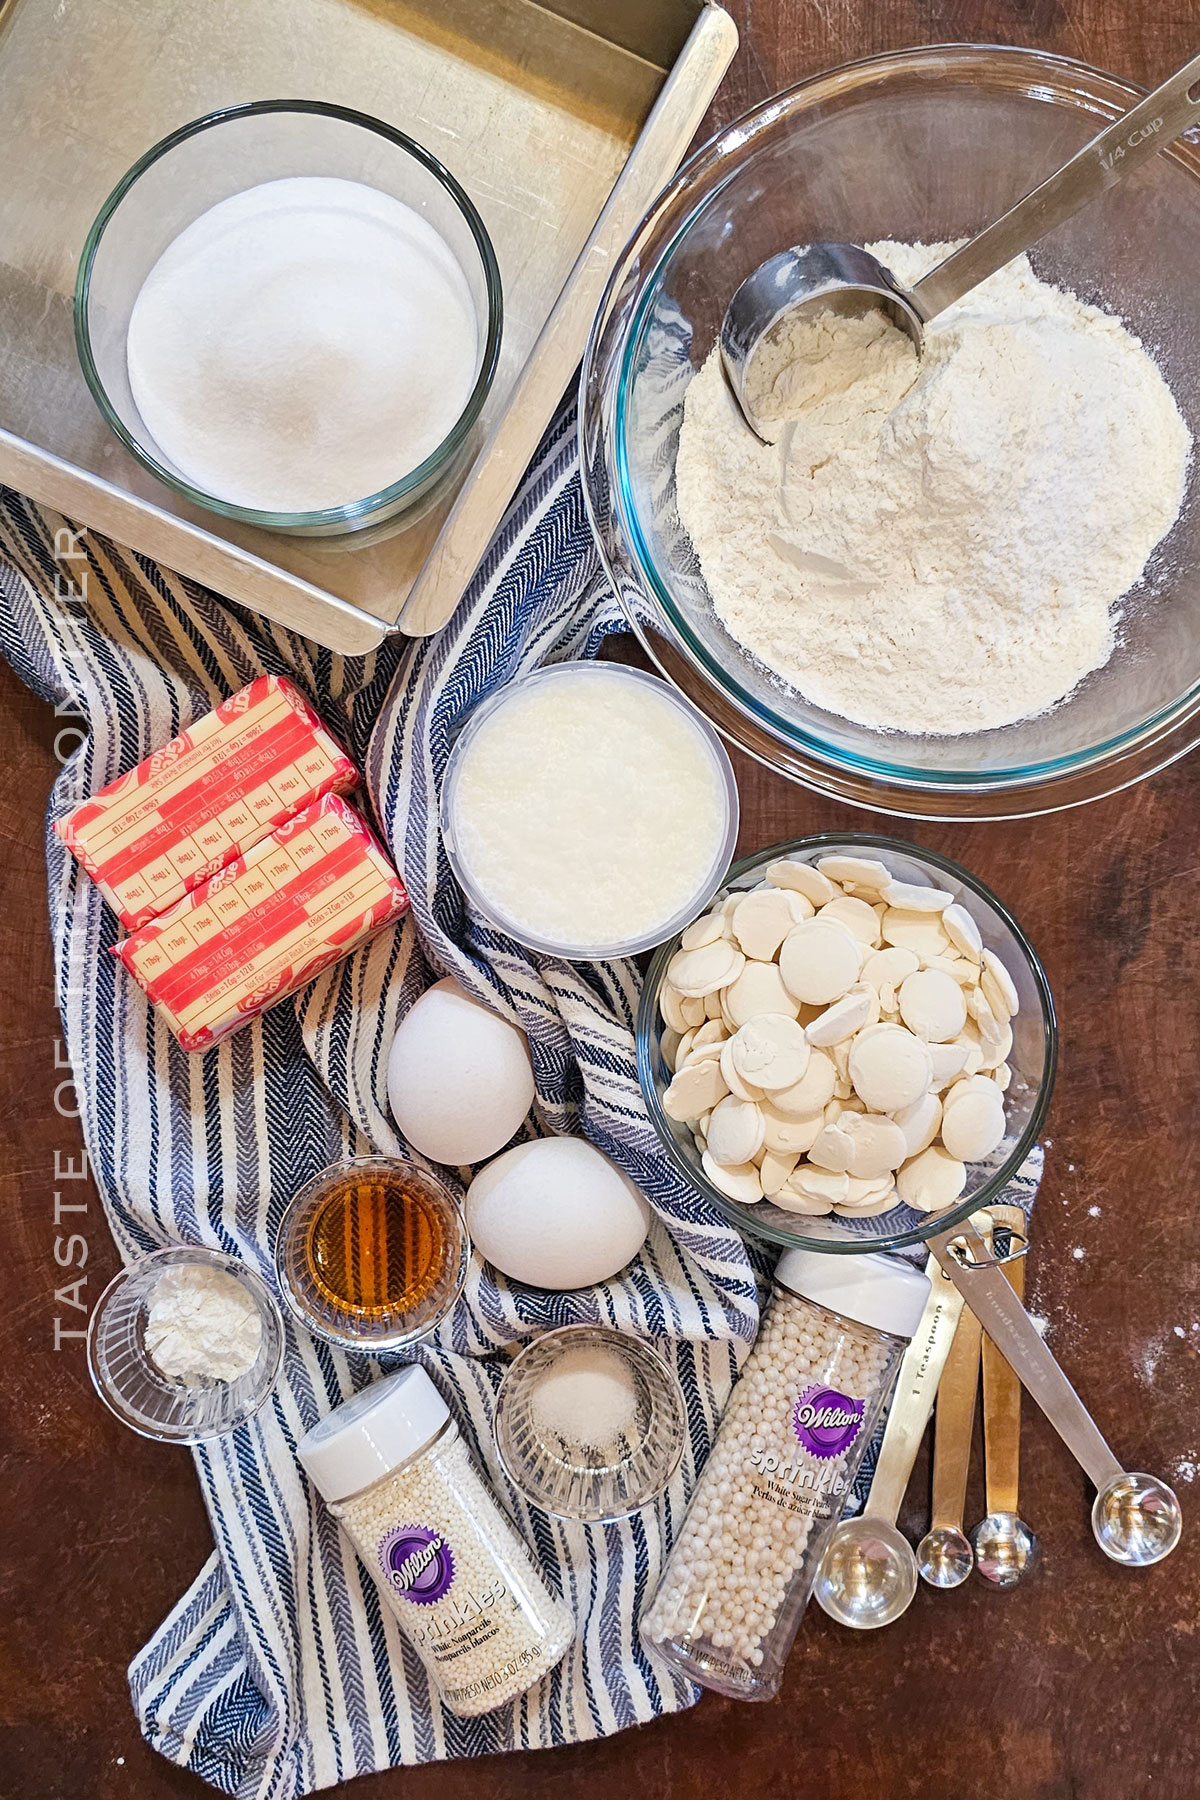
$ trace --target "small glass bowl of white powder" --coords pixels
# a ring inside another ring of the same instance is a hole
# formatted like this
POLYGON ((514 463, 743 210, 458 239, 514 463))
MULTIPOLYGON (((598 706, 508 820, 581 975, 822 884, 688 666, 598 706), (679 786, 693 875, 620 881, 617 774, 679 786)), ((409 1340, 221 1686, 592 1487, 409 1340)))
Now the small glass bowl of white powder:
POLYGON ((283 1356, 284 1330, 279 1306, 258 1273, 234 1257, 198 1246, 178 1245, 150 1253, 121 1271, 101 1294, 88 1325, 88 1369, 98 1394, 121 1421, 144 1437, 192 1445, 232 1430, 259 1411, 273 1388, 283 1356))
POLYGON ((679 1465, 687 1434, 686 1408, 678 1377, 660 1354, 644 1341, 612 1328, 584 1323, 561 1327, 536 1338, 517 1355, 500 1386, 494 1423, 495 1442, 505 1472, 530 1502, 555 1516, 595 1523, 622 1518, 654 1500, 667 1486, 679 1465))
POLYGON ((222 109, 182 127, 146 152, 108 197, 86 241, 75 289, 76 338, 85 379, 111 429, 140 463, 184 500, 235 521, 302 535, 340 535, 408 511, 459 468, 498 364, 502 317, 500 275, 489 236, 470 197, 432 154, 390 125, 345 108, 311 101, 267 101, 222 109))
POLYGON ((472 712, 454 747, 442 781, 441 820, 445 848, 460 884, 484 916, 530 950, 574 960, 632 955, 657 944, 695 916, 723 880, 736 842, 739 814, 736 780, 726 751, 713 727, 665 681, 622 664, 575 661, 549 665, 505 686, 472 712))

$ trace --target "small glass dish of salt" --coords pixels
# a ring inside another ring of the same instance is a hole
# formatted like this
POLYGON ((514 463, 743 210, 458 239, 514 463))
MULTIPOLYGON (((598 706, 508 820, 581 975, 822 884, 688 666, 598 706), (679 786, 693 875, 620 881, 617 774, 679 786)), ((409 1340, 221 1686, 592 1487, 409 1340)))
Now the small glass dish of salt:
POLYGON ((503 1468, 527 1500, 554 1516, 588 1522, 607 1522, 625 1517, 658 1497, 679 1466, 686 1435, 686 1408, 678 1378, 662 1356, 644 1341, 607 1327, 579 1324, 562 1327, 538 1337, 517 1355, 500 1386, 494 1423, 495 1442, 503 1468))
POLYGON ((284 1334, 279 1304, 258 1274, 239 1259, 204 1247, 179 1245, 152 1252, 122 1270, 101 1294, 89 1323, 87 1348, 89 1372, 98 1394, 120 1420, 140 1435, 160 1441, 194 1444, 233 1430, 256 1414, 272 1391, 282 1358, 284 1334))

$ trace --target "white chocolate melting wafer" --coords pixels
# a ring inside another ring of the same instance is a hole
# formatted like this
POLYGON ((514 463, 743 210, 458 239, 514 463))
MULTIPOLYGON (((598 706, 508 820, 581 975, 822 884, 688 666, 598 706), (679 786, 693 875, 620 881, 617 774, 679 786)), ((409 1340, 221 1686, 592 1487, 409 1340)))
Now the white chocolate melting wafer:
POLYGON ((837 1080, 837 1070, 833 1059, 823 1050, 813 1049, 804 1076, 791 1087, 771 1092, 771 1104, 782 1114, 799 1117, 819 1113, 833 1096, 837 1080))
POLYGON ((801 1080, 807 1069, 811 1054, 810 1044, 803 1029, 795 1019, 783 1014, 759 1014, 741 1027, 730 1042, 732 1061, 737 1072, 747 1083, 768 1091, 788 1089, 801 1080))
POLYGON ((843 885, 849 884, 856 890, 865 890, 874 896, 879 895, 892 878, 890 872, 884 864, 876 860, 849 855, 835 855, 818 858, 817 869, 832 882, 843 885))
POLYGON ((934 1093, 927 1093, 907 1107, 894 1114, 894 1120, 904 1136, 906 1147, 905 1159, 916 1156, 933 1142, 940 1129, 943 1111, 942 1103, 934 1093))
POLYGON ((756 1016, 764 1014, 778 1014, 796 1018, 800 1005, 786 987, 778 963, 752 960, 746 961, 738 976, 723 993, 724 1011, 733 1033, 756 1016))
POLYGON ((719 1050, 720 1065, 724 1079, 731 1093, 743 1101, 756 1103, 764 1097, 764 1090, 744 1080, 739 1071, 733 1055, 733 1044, 734 1040, 731 1036, 724 1041, 719 1050))
POLYGON ((955 947, 972 962, 979 963, 982 952, 982 938, 977 924, 972 916, 961 903, 956 902, 946 908, 942 916, 943 926, 955 947))
POLYGON ((759 1165, 760 1178, 764 1194, 768 1197, 773 1197, 783 1188, 799 1159, 798 1153, 779 1153, 768 1149, 759 1165))
POLYGON ((990 1094, 969 1083, 952 1090, 945 1103, 941 1131, 943 1145, 949 1154, 963 1162, 979 1161, 992 1153, 1003 1139, 1005 1128, 1005 1115, 1002 1097, 994 1083, 986 1081, 990 1094))
POLYGON ((894 1184, 889 1183, 885 1188, 881 1189, 875 1197, 866 1201, 858 1202, 851 1199, 834 1207, 833 1211, 838 1215, 849 1218, 864 1218, 874 1216, 891 1210, 897 1203, 898 1198, 894 1184))
POLYGON ((849 1072, 855 1091, 871 1110, 890 1114, 912 1104, 928 1090, 933 1075, 929 1048, 904 1027, 880 1022, 863 1030, 850 1045, 849 1072))
POLYGON ((784 939, 798 921, 789 902, 790 896, 783 890, 768 887, 746 894, 732 915, 732 928, 735 940, 748 958, 763 961, 774 959, 784 939))
POLYGON ((942 913, 955 901, 952 894, 932 886, 926 886, 893 879, 889 881, 881 891, 881 896, 889 907, 921 913, 942 913))
POLYGON ((763 1115, 754 1103, 741 1100, 731 1094, 714 1107, 708 1126, 707 1143, 709 1153, 718 1164, 729 1166, 750 1163, 763 1147, 765 1134, 763 1115))
POLYGON ((858 943, 842 925, 832 920, 813 918, 794 927, 781 946, 778 968, 784 984, 797 1001, 809 1005, 826 1006, 843 995, 858 978, 860 965, 858 943))
POLYGON ((832 920, 845 926, 858 941, 870 947, 876 947, 880 941, 880 921, 872 906, 862 899, 848 896, 840 896, 819 909, 816 915, 818 919, 832 920))
POLYGON ((764 1141, 767 1149, 779 1155, 794 1154, 799 1157, 808 1153, 823 1127, 822 1113, 800 1117, 794 1117, 780 1113, 769 1100, 764 1100, 759 1107, 764 1123, 764 1141))
POLYGON ((842 1129, 839 1121, 823 1126, 808 1152, 809 1161, 818 1167, 829 1171, 845 1173, 849 1172, 854 1153, 854 1144, 850 1135, 842 1129))
POLYGON ((828 1215, 833 1209, 831 1203, 804 1196, 794 1191, 789 1182, 772 1197, 773 1203, 783 1211, 802 1216, 819 1216, 828 1215))
POLYGON ((862 1114, 847 1112, 842 1115, 836 1129, 850 1140, 852 1148, 847 1170, 851 1176, 863 1179, 876 1179, 891 1174, 906 1160, 907 1148, 903 1132, 893 1120, 877 1114, 862 1114))
POLYGON ((844 1172, 822 1170, 807 1164, 799 1164, 786 1184, 787 1189, 804 1198, 833 1205, 844 1202, 849 1195, 849 1176, 844 1172))
POLYGON ((885 943, 910 949, 920 957, 943 955, 950 946, 950 940, 942 927, 940 914, 888 906, 881 922, 881 934, 885 943))
POLYGON ((763 1199, 763 1191, 759 1172, 753 1163, 726 1166, 716 1162, 708 1151, 704 1151, 701 1159, 704 1172, 714 1187, 728 1198, 742 1204, 754 1204, 763 1199))
POLYGON ((669 981, 664 980, 659 989, 658 1002, 660 1012, 667 1026, 682 1036, 691 1028, 682 1008, 682 997, 669 981))
POLYGON ((766 870, 766 879, 773 886, 800 892, 815 908, 837 897, 839 889, 813 866, 803 862, 784 859, 771 863, 766 870))
POLYGON ((962 989, 951 975, 932 969, 923 969, 906 977, 898 991, 899 1012, 904 1025, 917 1036, 928 1042, 945 1042, 953 1040, 966 1025, 967 1005, 962 989))
POLYGON ((668 965, 667 978, 684 998, 693 997, 703 1000, 705 996, 732 983, 742 971, 745 960, 740 951, 722 937, 694 949, 677 951, 668 965))
POLYGON ((686 1066, 675 1075, 663 1098, 663 1107, 670 1117, 681 1123, 697 1119, 724 1099, 729 1091, 718 1061, 709 1059, 686 1066))
POLYGON ((901 1167, 896 1178, 897 1191, 904 1202, 919 1211, 930 1213, 945 1210, 957 1200, 966 1186, 967 1172, 964 1165, 939 1144, 933 1144, 901 1167))
POLYGON ((881 1007, 888 1012, 896 1010, 898 988, 908 976, 917 972, 921 965, 917 955, 912 951, 901 947, 889 946, 874 950, 863 965, 860 978, 874 987, 879 995, 881 1007))
POLYGON ((879 1012, 879 997, 869 984, 861 983, 854 986, 840 999, 823 1011, 805 1027, 808 1042, 813 1046, 826 1047, 845 1042, 877 1019, 879 1012))
POLYGON ((684 951, 701 948, 720 939, 723 934, 723 919, 721 914, 709 912, 694 921, 681 933, 680 946, 684 951))
POLYGON ((982 975, 980 984, 983 994, 997 1019, 1006 1021, 1016 1014, 1019 1008, 1019 996, 1014 982, 1006 966, 992 950, 984 950, 982 958, 982 975))
POLYGON ((980 977, 979 966, 967 957, 954 954, 924 956, 920 960, 920 967, 948 975, 962 987, 969 989, 978 984, 980 977))

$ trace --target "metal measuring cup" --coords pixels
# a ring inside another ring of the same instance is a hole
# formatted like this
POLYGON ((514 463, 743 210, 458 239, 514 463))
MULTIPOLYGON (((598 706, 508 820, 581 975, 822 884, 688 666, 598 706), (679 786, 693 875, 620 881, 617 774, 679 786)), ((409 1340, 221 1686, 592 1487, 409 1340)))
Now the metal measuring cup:
POLYGON ((763 354, 786 322, 802 310, 858 316, 881 309, 911 339, 919 357, 926 324, 999 269, 1110 188, 1200 120, 1200 56, 1196 57, 1098 134, 1057 171, 908 289, 885 265, 860 246, 837 242, 821 242, 791 247, 764 261, 738 287, 727 308, 720 335, 720 351, 727 379, 750 428, 767 443, 777 432, 760 411, 770 385, 762 377, 763 354))

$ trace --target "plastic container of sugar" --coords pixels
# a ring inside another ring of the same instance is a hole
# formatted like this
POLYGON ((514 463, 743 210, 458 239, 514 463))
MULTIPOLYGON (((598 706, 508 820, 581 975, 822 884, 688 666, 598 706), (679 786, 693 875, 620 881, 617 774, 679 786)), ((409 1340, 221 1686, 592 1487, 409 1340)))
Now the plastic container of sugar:
POLYGON ((503 688, 472 712, 452 751, 442 787, 441 822, 447 854, 466 896, 487 919, 529 949, 574 960, 630 955, 657 944, 687 923, 710 899, 724 878, 736 841, 739 811, 733 767, 716 732, 684 698, 660 678, 614 663, 568 662, 547 666, 503 688))

